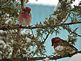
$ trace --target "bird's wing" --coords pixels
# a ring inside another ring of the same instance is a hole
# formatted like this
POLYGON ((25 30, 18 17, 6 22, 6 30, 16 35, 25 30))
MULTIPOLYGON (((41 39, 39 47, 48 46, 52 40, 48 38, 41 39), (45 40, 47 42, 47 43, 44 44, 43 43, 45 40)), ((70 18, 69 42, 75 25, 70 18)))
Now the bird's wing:
POLYGON ((63 43, 60 45, 64 46, 68 46, 73 49, 73 50, 78 51, 78 49, 72 45, 68 43, 68 42, 63 40, 61 43, 63 43))

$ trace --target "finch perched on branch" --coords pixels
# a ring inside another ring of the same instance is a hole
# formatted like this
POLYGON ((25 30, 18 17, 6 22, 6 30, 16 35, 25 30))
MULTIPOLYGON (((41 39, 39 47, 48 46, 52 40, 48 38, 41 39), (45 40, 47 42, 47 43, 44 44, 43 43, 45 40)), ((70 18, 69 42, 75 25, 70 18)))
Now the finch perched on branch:
POLYGON ((21 9, 22 9, 19 15, 19 23, 22 25, 29 26, 31 22, 31 20, 32 18, 30 13, 31 9, 30 7, 24 7, 26 8, 22 7, 21 9))
POLYGON ((57 55, 60 56, 58 55, 63 56, 75 53, 77 50, 74 46, 70 44, 66 41, 58 37, 54 37, 56 38, 52 38, 51 43, 52 41, 52 46, 53 46, 56 53, 56 55, 57 55))

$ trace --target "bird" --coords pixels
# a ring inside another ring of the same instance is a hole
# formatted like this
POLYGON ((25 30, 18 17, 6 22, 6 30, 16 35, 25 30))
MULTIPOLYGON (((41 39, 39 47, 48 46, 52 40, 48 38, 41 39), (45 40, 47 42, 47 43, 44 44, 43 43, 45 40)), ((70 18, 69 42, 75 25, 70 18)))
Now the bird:
POLYGON ((63 56, 61 57, 72 54, 78 51, 74 46, 70 44, 66 41, 60 38, 60 37, 56 37, 51 39, 52 45, 55 51, 55 55, 58 56, 63 56))
POLYGON ((23 7, 22 6, 21 11, 19 14, 19 24, 27 26, 31 26, 30 25, 32 19, 31 12, 30 14, 31 8, 29 7, 23 7))

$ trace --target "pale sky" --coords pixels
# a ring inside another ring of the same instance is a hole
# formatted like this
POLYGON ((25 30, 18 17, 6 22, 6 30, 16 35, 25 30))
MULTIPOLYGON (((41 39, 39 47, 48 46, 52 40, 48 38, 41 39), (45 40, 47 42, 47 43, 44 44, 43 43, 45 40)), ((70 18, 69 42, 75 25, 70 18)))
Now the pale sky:
POLYGON ((36 4, 48 5, 57 5, 58 1, 59 0, 41 0, 35 1, 37 0, 29 0, 29 3, 36 4))
MULTIPOLYGON (((36 0, 38 1, 34 0, 29 0, 29 3, 36 4, 49 5, 53 5, 51 6, 56 5, 57 5, 58 1, 59 0, 36 0)), ((78 5, 79 1, 81 1, 81 0, 75 0, 74 4, 77 5, 78 5)), ((69 1, 70 0, 68 0, 68 1, 69 1)))
POLYGON ((70 61, 81 61, 81 53, 78 53, 74 55, 70 58, 70 61))

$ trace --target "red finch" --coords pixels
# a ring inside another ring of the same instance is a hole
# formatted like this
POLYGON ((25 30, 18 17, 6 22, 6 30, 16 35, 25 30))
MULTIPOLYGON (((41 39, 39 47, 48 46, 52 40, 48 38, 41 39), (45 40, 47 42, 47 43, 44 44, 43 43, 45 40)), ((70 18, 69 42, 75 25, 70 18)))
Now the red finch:
POLYGON ((32 18, 30 13, 31 9, 32 8, 26 7, 24 8, 23 6, 22 9, 19 15, 19 21, 21 25, 29 26, 31 22, 31 20, 32 18))
POLYGON ((75 53, 77 50, 74 46, 70 44, 66 41, 58 37, 54 37, 56 38, 52 38, 51 43, 52 41, 52 46, 53 46, 56 53, 56 55, 65 56, 66 55, 75 53))

